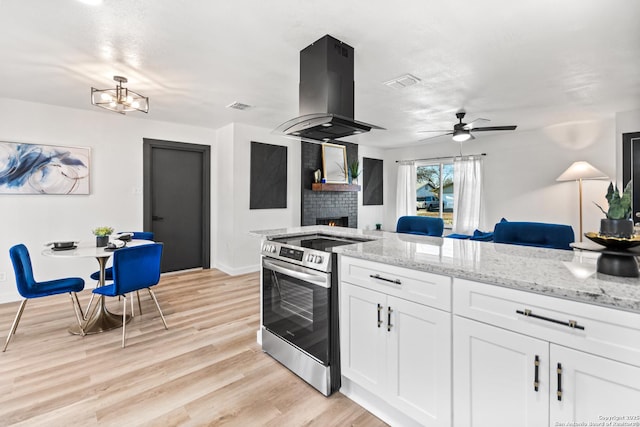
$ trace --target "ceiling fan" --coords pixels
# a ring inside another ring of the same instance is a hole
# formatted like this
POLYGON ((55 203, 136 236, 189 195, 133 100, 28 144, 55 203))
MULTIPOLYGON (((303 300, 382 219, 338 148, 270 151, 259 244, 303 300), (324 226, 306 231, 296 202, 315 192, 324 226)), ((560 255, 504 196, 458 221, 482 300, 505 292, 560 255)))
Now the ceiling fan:
POLYGON ((437 130, 419 131, 422 132, 446 132, 446 133, 428 138, 429 139, 445 135, 453 135, 453 141, 462 142, 475 138, 472 134, 472 132, 485 131, 511 131, 516 129, 517 125, 503 126, 475 127, 473 123, 480 121, 489 121, 488 119, 478 118, 469 123, 465 123, 462 121, 466 115, 466 111, 460 111, 456 113, 459 123, 454 124, 453 130, 437 130))

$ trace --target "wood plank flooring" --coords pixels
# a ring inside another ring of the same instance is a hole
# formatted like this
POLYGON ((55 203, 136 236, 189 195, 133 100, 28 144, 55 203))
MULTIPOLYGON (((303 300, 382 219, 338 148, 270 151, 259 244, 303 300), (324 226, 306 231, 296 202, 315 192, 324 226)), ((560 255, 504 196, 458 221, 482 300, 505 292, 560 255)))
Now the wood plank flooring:
MULTIPOLYGON (((143 315, 137 314, 127 326, 127 348, 120 349, 121 329, 83 337, 71 335, 66 330, 75 320, 69 296, 61 295, 29 301, 15 335, 5 353, 0 353, 0 425, 51 426, 103 426, 116 425, 139 426, 381 426, 385 424, 340 393, 325 397, 263 352, 255 341, 259 322, 259 273, 232 277, 213 269, 162 277, 160 284, 154 288, 170 329, 165 330, 149 294, 141 292, 143 315)), ((0 339, 3 344, 19 303, 0 304, 0 339)), ((79 296, 84 308, 89 298, 92 285, 88 280, 87 287, 79 296)), ((121 303, 111 298, 107 304, 111 312, 121 313, 121 303)))

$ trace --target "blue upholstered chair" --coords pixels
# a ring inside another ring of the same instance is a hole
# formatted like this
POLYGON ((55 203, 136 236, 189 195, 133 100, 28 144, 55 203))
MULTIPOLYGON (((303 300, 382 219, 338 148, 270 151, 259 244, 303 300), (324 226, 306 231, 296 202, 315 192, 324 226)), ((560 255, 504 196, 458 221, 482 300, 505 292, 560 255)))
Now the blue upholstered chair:
POLYGON ((494 230, 494 242, 547 248, 571 250, 570 244, 575 241, 574 231, 571 226, 567 225, 531 222, 517 222, 505 221, 496 224, 494 230))
POLYGON ((442 218, 419 216, 402 216, 397 220, 396 232, 401 233, 432 236, 438 237, 442 237, 444 229, 444 223, 442 218))
MULTIPOLYGON (((160 276, 160 266, 163 247, 163 243, 156 243, 123 248, 114 252, 113 259, 113 280, 111 284, 96 288, 92 291, 94 294, 114 297, 119 296, 123 297, 123 319, 122 348, 125 348, 126 318, 127 294, 146 288, 156 305, 165 328, 168 329, 165 319, 155 295, 150 288, 159 282, 160 276)), ((93 308, 94 312, 98 304, 97 304, 93 308)))
POLYGON ((80 327, 81 334, 84 335, 81 318, 83 317, 81 308, 76 293, 82 291, 85 283, 83 279, 75 277, 51 280, 49 281, 37 282, 34 278, 30 256, 28 250, 25 245, 19 244, 10 248, 10 256, 14 269, 17 287, 19 293, 24 298, 21 303, 4 345, 3 352, 6 351, 8 345, 12 337, 15 333, 28 299, 36 298, 65 293, 69 293, 71 297, 76 317, 80 327))
MULTIPOLYGON (((142 232, 122 232, 125 233, 132 233, 131 239, 154 241, 154 232, 142 232)), ((112 267, 105 268, 105 281, 113 281, 113 276, 112 267)), ((99 281, 100 277, 100 271, 96 271, 90 275, 91 280, 99 281)), ((137 294, 138 298, 138 303, 140 314, 142 314, 141 305, 139 294, 137 294)), ((133 304, 133 297, 131 300, 131 307, 132 315, 134 315, 133 304)), ((89 303, 89 305, 85 311, 86 313, 93 300, 93 293, 89 303)))

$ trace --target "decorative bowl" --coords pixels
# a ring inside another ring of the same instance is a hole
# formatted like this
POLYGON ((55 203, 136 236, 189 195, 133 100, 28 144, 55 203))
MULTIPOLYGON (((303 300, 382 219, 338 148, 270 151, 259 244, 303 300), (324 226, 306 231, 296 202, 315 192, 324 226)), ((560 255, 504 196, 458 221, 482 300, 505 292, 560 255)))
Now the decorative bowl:
POLYGON ((605 236, 600 234, 596 232, 585 232, 584 236, 596 243, 606 247, 610 249, 617 249, 622 250, 631 248, 640 245, 640 235, 634 235, 629 238, 625 238, 605 236))
POLYGON ((75 242, 73 241, 66 241, 64 242, 53 242, 53 247, 57 249, 71 248, 71 247, 75 246, 75 242))

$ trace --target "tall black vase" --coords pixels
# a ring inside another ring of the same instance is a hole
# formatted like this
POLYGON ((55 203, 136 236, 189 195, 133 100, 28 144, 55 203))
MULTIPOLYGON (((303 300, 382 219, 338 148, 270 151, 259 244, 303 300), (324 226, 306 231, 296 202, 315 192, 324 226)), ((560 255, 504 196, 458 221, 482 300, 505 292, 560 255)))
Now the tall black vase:
POLYGON ((634 227, 632 219, 601 219, 600 234, 604 236, 610 237, 625 238, 631 238, 634 232, 634 227))

